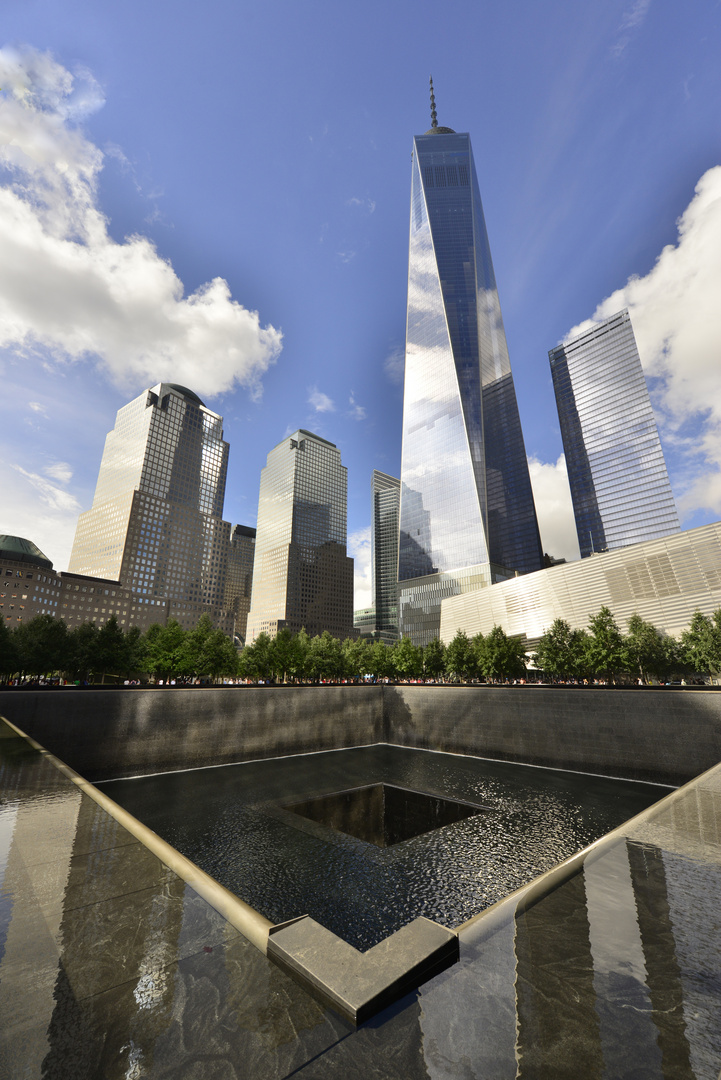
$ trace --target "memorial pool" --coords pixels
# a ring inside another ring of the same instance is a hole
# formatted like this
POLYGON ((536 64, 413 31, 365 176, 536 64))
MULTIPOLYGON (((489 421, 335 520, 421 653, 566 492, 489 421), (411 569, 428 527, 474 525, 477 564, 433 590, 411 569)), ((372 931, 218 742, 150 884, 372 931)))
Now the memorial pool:
POLYGON ((420 915, 452 929, 662 798, 668 787, 477 758, 404 748, 385 744, 108 782, 98 786, 144 823, 275 924, 306 913, 358 949, 366 950, 420 915), (319 813, 313 821, 290 806, 326 795, 380 784, 469 804, 481 811, 383 847, 325 823, 319 813))

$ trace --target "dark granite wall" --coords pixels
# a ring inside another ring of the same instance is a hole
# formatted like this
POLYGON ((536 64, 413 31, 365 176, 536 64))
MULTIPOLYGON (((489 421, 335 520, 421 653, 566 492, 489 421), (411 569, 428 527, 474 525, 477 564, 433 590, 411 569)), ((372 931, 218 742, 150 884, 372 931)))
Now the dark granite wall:
POLYGON ((683 783, 721 760, 721 693, 672 690, 582 690, 480 687, 338 687, 216 688, 185 690, 77 691, 1 691, 0 712, 90 780, 385 742, 671 783, 683 783))
POLYGON ((445 687, 399 686, 386 689, 386 739, 406 746, 491 757, 630 778, 673 783, 684 783, 721 761, 721 692, 671 689, 599 690, 505 687, 445 687))
POLYGON ((287 755, 383 742, 382 694, 378 687, 228 688, 108 691, 83 690, 0 692, 0 713, 90 780, 199 767, 242 760, 287 755))

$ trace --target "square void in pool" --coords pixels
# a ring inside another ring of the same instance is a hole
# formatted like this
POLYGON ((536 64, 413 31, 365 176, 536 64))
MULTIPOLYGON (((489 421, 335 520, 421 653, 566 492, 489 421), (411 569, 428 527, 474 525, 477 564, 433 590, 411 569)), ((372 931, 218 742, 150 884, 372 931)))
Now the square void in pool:
POLYGON ((391 846, 475 815, 487 812, 486 807, 384 783, 377 783, 311 798, 301 801, 283 804, 283 808, 308 819, 382 848, 391 846))

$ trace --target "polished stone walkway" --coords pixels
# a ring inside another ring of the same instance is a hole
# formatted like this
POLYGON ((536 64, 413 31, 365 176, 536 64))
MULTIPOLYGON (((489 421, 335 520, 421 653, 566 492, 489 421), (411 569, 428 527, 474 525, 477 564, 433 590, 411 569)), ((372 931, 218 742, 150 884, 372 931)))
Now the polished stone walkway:
POLYGON ((368 1078, 454 1080, 597 1078, 718 1080, 721 1063, 721 766, 642 815, 626 834, 591 850, 574 876, 532 903, 533 893, 519 894, 461 930, 461 962, 356 1031, 311 998, 24 740, 0 722, 0 1078, 128 1079, 151 1077, 194 1080, 368 1078))

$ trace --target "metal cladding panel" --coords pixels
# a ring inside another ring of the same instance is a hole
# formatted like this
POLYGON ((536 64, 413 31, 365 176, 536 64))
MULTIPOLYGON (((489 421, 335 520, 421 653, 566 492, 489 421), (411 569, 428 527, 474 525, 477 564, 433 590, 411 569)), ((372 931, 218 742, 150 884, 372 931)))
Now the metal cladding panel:
POLYGON ((548 629, 556 618, 563 618, 575 629, 586 629, 590 618, 604 605, 611 609, 622 630, 626 629, 631 616, 636 612, 666 634, 677 636, 686 628, 695 610, 710 615, 721 606, 721 562, 713 561, 721 543, 721 522, 579 561, 554 567, 496 584, 490 589, 442 600, 440 637, 448 643, 460 627, 470 635, 480 632, 486 633, 498 624, 508 633, 536 639, 548 629), (700 562, 699 552, 708 569, 704 570, 700 562))

